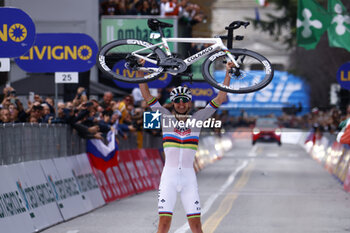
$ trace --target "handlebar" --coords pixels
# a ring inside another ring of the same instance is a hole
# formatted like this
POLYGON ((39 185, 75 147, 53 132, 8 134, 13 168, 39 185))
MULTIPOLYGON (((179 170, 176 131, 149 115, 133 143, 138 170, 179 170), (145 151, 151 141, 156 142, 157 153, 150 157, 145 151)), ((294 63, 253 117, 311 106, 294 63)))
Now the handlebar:
POLYGON ((234 21, 227 27, 225 27, 225 30, 231 30, 229 29, 233 30, 232 29, 234 30, 240 28, 242 26, 244 26, 246 28, 250 23, 251 22, 238 21, 234 21))

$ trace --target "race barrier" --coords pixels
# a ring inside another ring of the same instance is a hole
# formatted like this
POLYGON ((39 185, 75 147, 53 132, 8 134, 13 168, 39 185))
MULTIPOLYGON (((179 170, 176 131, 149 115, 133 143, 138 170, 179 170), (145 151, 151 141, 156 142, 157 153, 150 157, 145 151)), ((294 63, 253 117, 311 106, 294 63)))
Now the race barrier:
POLYGON ((0 184, 0 226, 2 232, 21 233, 35 232, 41 230, 58 223, 75 217, 105 204, 96 179, 89 164, 88 158, 86 154, 81 154, 73 156, 25 162, 21 163, 0 166, 0 174, 7 179, 1 179, 0 184))
MULTIPOLYGON (((344 186, 344 190, 350 193, 350 146, 346 144, 342 144, 336 141, 334 136, 325 135, 318 138, 313 142, 312 140, 306 140, 304 146, 307 152, 317 161, 344 186)), ((306 138, 306 139, 310 138, 310 134, 306 138)))
MULTIPOLYGON (((158 189, 161 175, 164 164, 160 149, 142 149, 118 150, 115 137, 111 137, 107 146, 99 140, 91 142, 92 140, 87 141, 87 152, 75 155, 30 161, 0 166, 0 174, 7 179, 0 179, 0 224, 1 232, 18 233, 36 232, 86 213, 115 200, 121 199, 135 194, 158 189)), ((199 145, 194 165, 197 172, 207 165, 221 158, 226 151, 232 148, 233 140, 231 136, 217 137, 211 136, 202 136, 202 141, 199 145)))
POLYGON ((155 149, 141 149, 121 150, 119 152, 114 133, 107 136, 109 144, 105 145, 101 140, 92 139, 87 141, 87 154, 89 158, 90 164, 95 175, 99 186, 101 190, 104 201, 108 203, 134 194, 156 189, 158 189, 160 179, 161 171, 163 164, 159 150, 155 149))

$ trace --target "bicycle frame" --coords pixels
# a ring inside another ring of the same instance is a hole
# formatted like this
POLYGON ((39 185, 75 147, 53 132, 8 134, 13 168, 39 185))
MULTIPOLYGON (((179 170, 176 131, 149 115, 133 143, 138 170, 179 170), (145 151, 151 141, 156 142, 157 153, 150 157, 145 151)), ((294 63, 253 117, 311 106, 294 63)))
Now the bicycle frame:
POLYGON ((206 48, 191 56, 184 59, 185 64, 188 66, 194 63, 200 59, 212 53, 212 52, 220 50, 226 53, 227 55, 237 68, 239 68, 239 65, 233 56, 229 51, 222 41, 221 38, 162 38, 162 42, 153 45, 146 48, 145 48, 132 52, 132 55, 145 60, 151 63, 156 64, 157 64, 157 61, 141 55, 136 53, 141 52, 150 48, 158 47, 159 46, 163 46, 165 49, 166 54, 169 58, 172 54, 169 48, 168 43, 168 42, 183 43, 197 43, 197 44, 201 43, 214 44, 206 48))

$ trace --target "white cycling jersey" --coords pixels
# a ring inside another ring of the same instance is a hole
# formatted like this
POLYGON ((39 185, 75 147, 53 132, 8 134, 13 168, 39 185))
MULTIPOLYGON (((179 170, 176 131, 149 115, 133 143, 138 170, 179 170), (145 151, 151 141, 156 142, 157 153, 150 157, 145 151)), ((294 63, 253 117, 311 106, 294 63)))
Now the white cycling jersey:
MULTIPOLYGON (((201 128, 197 127, 195 123, 189 125, 195 127, 186 127, 186 124, 182 125, 179 122, 171 112, 165 108, 161 106, 157 99, 153 97, 152 101, 147 102, 153 111, 159 111, 161 114, 161 122, 165 122, 162 127, 163 135, 163 145, 165 156, 165 163, 161 177, 161 180, 159 188, 158 200, 159 216, 172 216, 173 210, 176 200, 177 192, 180 192, 181 199, 188 218, 196 217, 200 217, 200 205, 196 175, 193 166, 195 156, 198 146, 198 142, 201 128)), ((215 112, 218 106, 213 100, 204 108, 194 113, 188 120, 194 122, 201 120, 204 121, 210 117, 215 112)))

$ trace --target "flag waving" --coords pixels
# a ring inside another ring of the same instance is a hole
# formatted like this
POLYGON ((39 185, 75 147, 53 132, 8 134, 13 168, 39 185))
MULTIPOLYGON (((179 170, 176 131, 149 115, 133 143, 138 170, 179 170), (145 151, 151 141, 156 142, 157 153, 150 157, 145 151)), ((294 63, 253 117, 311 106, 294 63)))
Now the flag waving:
POLYGON ((268 1, 266 0, 256 0, 256 3, 260 5, 261 6, 267 6, 268 5, 268 1))
POLYGON ((298 4, 297 25, 297 41, 298 45, 307 49, 314 49, 317 45, 320 39, 323 34, 328 28, 330 24, 331 20, 331 15, 323 8, 318 3, 313 0, 299 0, 298 4))
POLYGON ((328 10, 331 14, 332 18, 330 28, 329 26, 328 33, 329 45, 332 47, 341 47, 349 51, 350 53, 350 17, 347 12, 346 9, 340 0, 329 0, 328 3, 328 10))

